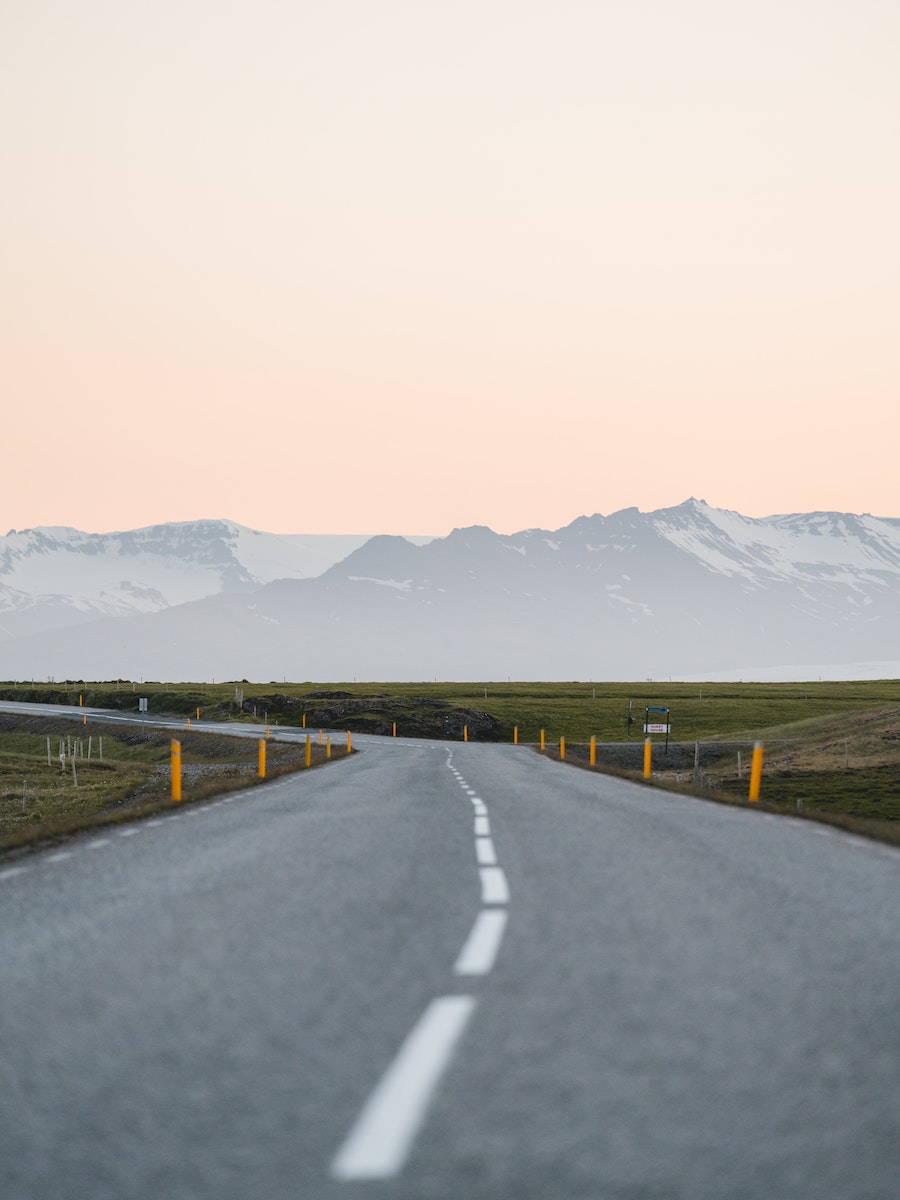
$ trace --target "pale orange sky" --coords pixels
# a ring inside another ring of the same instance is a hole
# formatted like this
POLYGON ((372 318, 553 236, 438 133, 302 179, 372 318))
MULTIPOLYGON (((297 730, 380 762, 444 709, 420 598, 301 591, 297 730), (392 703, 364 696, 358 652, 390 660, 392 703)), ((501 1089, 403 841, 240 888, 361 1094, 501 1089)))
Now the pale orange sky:
POLYGON ((452 526, 483 522, 500 531, 563 525, 583 513, 673 505, 692 495, 748 515, 831 509, 899 516, 900 392, 900 9, 895 0, 463 0, 432 4, 425 0, 3 0, 0 4, 0 383, 4 405, 0 530, 63 523, 94 531, 222 515, 266 531, 446 533, 452 526))

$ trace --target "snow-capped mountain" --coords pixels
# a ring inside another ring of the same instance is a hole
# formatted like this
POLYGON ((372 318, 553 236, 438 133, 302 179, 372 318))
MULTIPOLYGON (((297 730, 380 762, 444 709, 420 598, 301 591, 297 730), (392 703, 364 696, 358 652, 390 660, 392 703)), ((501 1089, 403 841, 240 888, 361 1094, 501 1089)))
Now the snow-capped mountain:
POLYGON ((581 517, 559 531, 529 530, 506 536, 476 525, 420 545, 399 537, 373 537, 315 578, 276 579, 254 590, 232 590, 150 614, 85 624, 75 639, 56 632, 0 645, 0 676, 102 678, 316 680, 369 679, 629 679, 713 675, 740 668, 745 677, 790 663, 799 677, 813 678, 825 668, 859 674, 859 664, 882 662, 885 675, 896 675, 900 658, 900 520, 835 513, 794 514, 755 520, 692 500, 679 506, 645 514, 632 507, 608 516, 581 517))
POLYGON ((304 578, 318 575, 368 540, 365 535, 281 535, 259 532, 223 519, 165 524, 125 532, 85 533, 68 527, 43 527, 17 532, 13 530, 0 539, 0 640, 59 627, 69 627, 104 616, 116 617, 152 612, 224 592, 251 590, 278 578, 304 578))

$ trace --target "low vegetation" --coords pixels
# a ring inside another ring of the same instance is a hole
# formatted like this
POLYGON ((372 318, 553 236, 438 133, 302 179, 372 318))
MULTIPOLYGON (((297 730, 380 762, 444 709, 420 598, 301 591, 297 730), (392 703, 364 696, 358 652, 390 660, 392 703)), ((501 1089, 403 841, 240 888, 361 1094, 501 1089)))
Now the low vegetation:
MULTIPOLYGON (((149 712, 194 716, 199 708, 204 719, 349 730, 459 740, 466 728, 470 740, 510 742, 516 729, 520 743, 538 743, 543 730, 548 754, 557 756, 559 737, 566 736, 569 762, 586 766, 590 737, 598 739, 598 769, 641 778, 645 708, 668 708, 671 736, 667 752, 661 735, 654 736, 654 782, 732 803, 745 804, 752 744, 759 738, 766 746, 761 808, 814 817, 900 843, 900 681, 696 684, 647 681, 639 683, 290 683, 251 684, 246 681, 187 685, 121 681, 102 683, 0 684, 0 699, 89 706, 137 713, 139 698, 146 697, 149 712)), ((143 803, 159 805, 169 737, 149 732, 138 750, 119 739, 114 753, 105 742, 104 762, 75 760, 79 778, 79 810, 93 805, 94 820, 111 820, 143 803), (96 783, 97 799, 87 802, 96 783)), ((63 783, 58 759, 46 767, 46 720, 27 751, 0 738, 0 848, 34 821, 66 820, 74 800, 71 779, 63 783), (31 782, 19 759, 23 753, 33 768, 31 782), (37 801, 38 786, 46 787, 46 801, 37 801)), ((211 737, 207 757, 194 759, 208 735, 192 733, 185 745, 184 768, 206 764, 206 774, 195 782, 200 789, 235 785, 227 779, 232 766, 239 784, 251 781, 246 762, 255 754, 255 742, 211 737), (234 763, 234 754, 245 756, 240 770, 234 763)), ((69 736, 90 737, 78 719, 69 725, 69 736)), ((286 755, 302 753, 302 748, 272 742, 286 755)), ((112 739, 108 725, 93 731, 112 739)))
MULTIPOLYGON (((47 718, 0 714, 0 851, 70 835, 74 831, 121 822, 171 809, 170 732, 156 729, 47 718)), ((218 793, 259 784, 257 740, 191 731, 179 734, 182 750, 182 803, 192 803, 218 793)), ((271 740, 266 746, 266 778, 305 768, 305 745, 271 740)), ((326 749, 313 740, 310 765, 321 765, 326 759, 326 749)), ((332 754, 335 759, 346 755, 345 745, 335 745, 332 754)))

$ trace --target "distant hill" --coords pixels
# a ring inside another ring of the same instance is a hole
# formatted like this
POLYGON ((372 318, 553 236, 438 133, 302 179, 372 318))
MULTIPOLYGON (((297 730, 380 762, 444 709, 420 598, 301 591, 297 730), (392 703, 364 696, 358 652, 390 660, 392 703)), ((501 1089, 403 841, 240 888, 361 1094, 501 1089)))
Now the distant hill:
POLYGON ((101 617, 119 617, 151 612, 221 593, 249 591, 275 579, 315 577, 367 541, 369 535, 281 535, 259 532, 224 519, 162 524, 125 532, 87 533, 69 527, 40 527, 0 536, 0 640, 83 624, 101 617))
MULTIPOLYGON (((900 519, 837 513, 796 514, 754 519, 692 501, 646 514, 633 507, 613 514, 579 518, 563 529, 500 535, 476 525, 421 544, 399 537, 374 536, 312 578, 275 578, 271 566, 255 570, 218 529, 228 523, 197 523, 181 544, 191 549, 167 562, 173 578, 168 592, 133 571, 119 573, 138 589, 145 583, 159 595, 183 599, 144 613, 90 621, 73 630, 49 630, 0 642, 0 677, 301 680, 387 679, 633 679, 740 674, 765 678, 897 674, 900 665, 900 519), (220 580, 213 594, 191 599, 183 594, 204 571, 220 580)), ((103 552, 121 563, 128 555, 110 549, 103 552)))

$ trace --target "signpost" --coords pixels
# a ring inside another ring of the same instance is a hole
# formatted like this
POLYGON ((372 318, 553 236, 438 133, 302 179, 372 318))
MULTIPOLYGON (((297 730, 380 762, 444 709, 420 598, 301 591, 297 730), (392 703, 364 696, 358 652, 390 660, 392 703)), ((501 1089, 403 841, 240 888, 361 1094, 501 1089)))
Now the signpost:
POLYGON ((668 743, 671 726, 668 720, 669 707, 649 706, 645 710, 645 716, 644 731, 645 735, 655 733, 660 734, 664 733, 666 737, 665 748, 666 754, 668 749, 668 743), (652 719, 650 714, 662 714, 663 719, 652 719))

